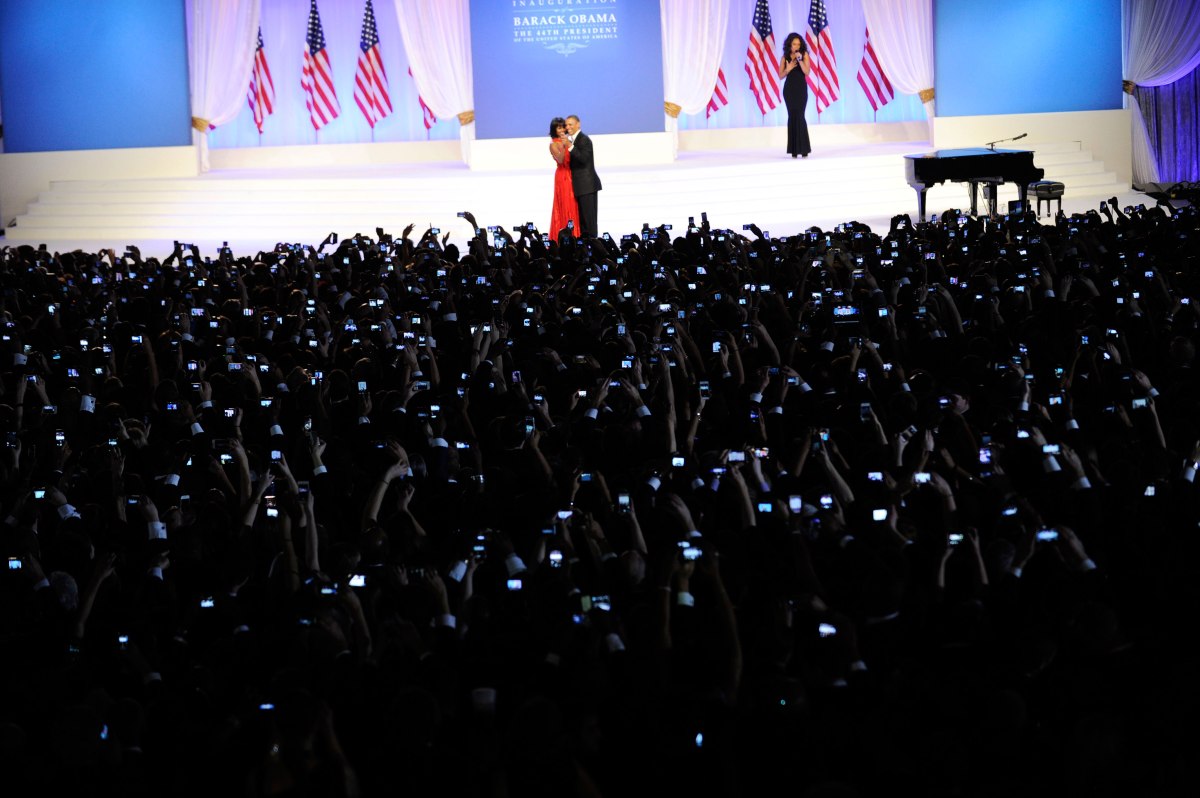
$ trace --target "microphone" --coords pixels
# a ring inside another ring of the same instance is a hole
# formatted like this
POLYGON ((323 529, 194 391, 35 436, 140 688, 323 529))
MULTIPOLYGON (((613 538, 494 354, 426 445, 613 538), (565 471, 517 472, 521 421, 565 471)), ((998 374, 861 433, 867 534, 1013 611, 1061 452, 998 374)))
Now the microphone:
POLYGON ((994 150, 996 144, 1020 140, 1027 137, 1028 133, 1023 133, 1021 134, 1007 139, 1003 139, 990 142, 984 145, 989 149, 994 150))

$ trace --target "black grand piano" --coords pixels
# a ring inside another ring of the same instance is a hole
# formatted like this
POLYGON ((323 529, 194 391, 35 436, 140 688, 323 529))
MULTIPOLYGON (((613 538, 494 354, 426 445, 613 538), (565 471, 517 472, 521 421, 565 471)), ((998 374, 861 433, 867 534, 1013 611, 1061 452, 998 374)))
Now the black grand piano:
POLYGON ((980 184, 984 185, 990 213, 995 214, 996 192, 998 185, 1007 182, 1017 183, 1021 204, 1026 207, 1027 185, 1044 177, 1044 170, 1034 166, 1032 151, 977 148, 943 150, 905 156, 906 182, 917 191, 919 219, 925 218, 927 188, 945 181, 968 182, 971 186, 971 215, 977 215, 977 189, 980 184))

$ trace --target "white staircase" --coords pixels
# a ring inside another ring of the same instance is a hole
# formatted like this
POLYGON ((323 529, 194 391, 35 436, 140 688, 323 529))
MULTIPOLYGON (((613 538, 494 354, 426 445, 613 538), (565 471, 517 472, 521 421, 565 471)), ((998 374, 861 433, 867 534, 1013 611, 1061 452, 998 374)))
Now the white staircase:
MULTIPOLYGON (((458 163, 282 170, 233 170, 186 178, 54 182, 6 231, 6 244, 46 243, 54 249, 141 246, 149 254, 165 254, 174 239, 197 243, 207 253, 225 241, 242 253, 281 241, 314 243, 333 230, 344 236, 358 232, 372 234, 378 225, 395 234, 411 221, 419 233, 431 223, 461 242, 470 229, 456 212, 472 210, 481 225, 531 222, 546 227, 550 209, 552 171, 474 172, 458 163)), ((616 235, 639 230, 643 222, 672 224, 677 233, 689 217, 707 210, 712 225, 737 229, 751 220, 775 235, 795 233, 814 224, 828 226, 853 219, 885 228, 891 215, 916 212, 915 192, 904 181, 904 154, 930 149, 926 143, 885 143, 815 153, 808 159, 794 159, 761 150, 683 152, 673 165, 601 170, 605 187, 600 196, 600 228, 616 235)), ((1064 209, 1069 212, 1096 207, 1100 199, 1137 196, 1078 143, 1046 143, 1030 146, 1047 179, 1065 183, 1064 209)), ((970 206, 966 186, 950 183, 929 190, 928 213, 970 206)), ((999 197, 1002 211, 1016 195, 1015 186, 1002 186, 999 197)))

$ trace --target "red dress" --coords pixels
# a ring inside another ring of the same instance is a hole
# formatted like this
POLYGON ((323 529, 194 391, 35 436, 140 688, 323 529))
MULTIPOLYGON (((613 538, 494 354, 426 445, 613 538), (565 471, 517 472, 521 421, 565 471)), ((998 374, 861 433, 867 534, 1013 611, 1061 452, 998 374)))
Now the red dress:
POLYGON ((567 227, 567 221, 573 221, 573 233, 577 238, 580 234, 580 224, 577 203, 574 195, 570 165, 570 151, 564 149, 563 161, 557 165, 554 177, 554 188, 550 234, 553 240, 557 240, 560 232, 567 227))

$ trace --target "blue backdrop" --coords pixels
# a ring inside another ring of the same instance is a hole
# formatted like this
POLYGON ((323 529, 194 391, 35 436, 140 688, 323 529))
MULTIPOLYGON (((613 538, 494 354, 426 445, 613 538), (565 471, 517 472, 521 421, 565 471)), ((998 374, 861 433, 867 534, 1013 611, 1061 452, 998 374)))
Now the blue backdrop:
POLYGON ((935 3, 935 35, 937 115, 954 116, 1119 109, 1121 105, 1121 10, 1119 0, 943 0, 935 3))
MULTIPOLYGON (((190 143, 184 0, 36 0, 0 0, 0 89, 7 152, 179 145, 190 143)), ((552 115, 578 113, 590 133, 663 129, 659 3, 644 0, 472 0, 472 39, 478 136, 482 138, 539 135, 552 115), (595 21, 528 19, 593 14, 595 21)), ((938 114, 957 115, 1108 109, 1120 108, 1120 0, 941 0, 935 3, 938 114)), ((371 132, 352 100, 352 84, 362 12, 362 0, 324 0, 322 10, 343 116, 315 136, 305 114, 299 87, 300 48, 308 0, 263 0, 263 29, 276 86, 277 109, 260 138, 247 110, 209 137, 213 147, 458 137, 457 120, 443 120, 425 131, 391 2, 377 2, 375 8, 396 112, 371 132)), ((823 123, 918 120, 925 116, 916 97, 899 96, 875 115, 854 79, 861 56, 864 23, 859 0, 826 0, 837 53, 842 97, 819 118, 823 123)), ((730 24, 722 60, 731 102, 708 119, 703 112, 680 118, 681 129, 783 125, 787 119, 782 107, 762 116, 749 91, 743 67, 753 0, 732 0, 730 24)), ((809 0, 771 0, 777 44, 789 30, 803 31, 809 0)), ((818 122, 811 99, 807 115, 811 124, 818 122)))
POLYGON ((5 152, 22 152, 184 145, 191 144, 187 53, 183 0, 106 0, 100 3, 75 0, 0 0, 0 97, 3 101, 5 152))

